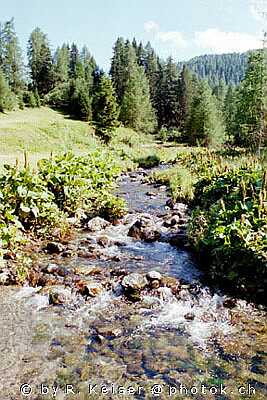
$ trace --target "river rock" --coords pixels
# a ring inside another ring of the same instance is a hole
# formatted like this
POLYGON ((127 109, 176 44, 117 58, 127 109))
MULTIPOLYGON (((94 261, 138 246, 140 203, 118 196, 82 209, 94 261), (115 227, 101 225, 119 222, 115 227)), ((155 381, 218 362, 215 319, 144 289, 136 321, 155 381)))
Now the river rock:
POLYGON ((82 295, 93 297, 96 297, 101 294, 103 290, 103 286, 100 283, 96 282, 92 282, 80 281, 76 286, 78 287, 79 291, 82 295))
POLYGON ((96 217, 92 219, 87 223, 87 229, 91 231, 91 232, 95 232, 100 231, 111 225, 110 222, 109 222, 104 219, 99 217, 96 217))
POLYGON ((157 196, 157 193, 153 192, 147 192, 146 195, 152 198, 157 196))
POLYGON ((225 300, 224 298, 223 305, 223 306, 227 308, 232 309, 236 306, 237 300, 233 298, 226 298, 225 300))
POLYGON ((86 287, 88 291, 89 296, 92 297, 96 297, 102 293, 103 289, 102 285, 98 283, 89 283, 91 284, 87 284, 86 287))
POLYGON ((58 254, 62 253, 65 249, 65 248, 61 243, 55 242, 48 242, 45 248, 46 251, 50 254, 58 254))
POLYGON ((147 279, 150 280, 156 280, 161 281, 162 277, 162 276, 159 272, 155 271, 149 271, 146 275, 147 279))
POLYGON ((103 269, 101 267, 95 266, 79 266, 74 269, 74 273, 78 275, 89 276, 100 275, 103 273, 103 269))
POLYGON ((123 332, 122 329, 118 328, 106 327, 98 327, 97 330, 98 334, 105 337, 106 336, 114 338, 121 336, 123 332))
POLYGON ((73 297, 71 289, 64 286, 54 286, 50 288, 49 289, 48 295, 49 297, 49 304, 57 305, 62 304, 68 304, 72 302, 73 301, 73 297))
POLYGON ((147 280, 144 276, 138 273, 132 273, 124 277, 121 283, 124 289, 129 290, 137 290, 139 291, 143 289, 148 285, 148 281, 147 280))
POLYGON ((180 217, 178 215, 174 215, 170 218, 168 218, 168 219, 164 221, 163 225, 166 227, 174 227, 178 225, 179 225, 180 221, 180 217))
POLYGON ((104 247, 108 247, 112 245, 113 243, 111 239, 107 236, 101 236, 97 238, 97 242, 100 246, 104 247))
POLYGON ((186 320, 190 320, 191 321, 195 319, 195 317, 194 313, 190 312, 189 312, 185 314, 184 317, 186 320))
POLYGON ((44 271, 50 274, 57 275, 63 277, 69 275, 69 271, 65 267, 55 264, 48 264, 48 265, 44 271))
POLYGON ((168 287, 159 287, 161 288, 157 289, 157 292, 161 300, 166 301, 167 301, 173 298, 173 295, 171 289, 168 287))
POLYGON ((162 285, 167 287, 170 288, 175 294, 180 288, 180 281, 173 277, 163 277, 162 280, 162 285))
POLYGON ((179 234, 170 235, 172 236, 168 237, 168 241, 171 245, 182 248, 186 246, 187 242, 187 238, 185 233, 177 233, 179 234))
POLYGON ((10 280, 10 274, 6 271, 2 272, 0 274, 0 285, 5 285, 9 284, 10 280))
POLYGON ((139 240, 143 240, 149 242, 151 242, 156 241, 160 239, 161 233, 153 222, 143 217, 142 217, 136 221, 130 228, 128 234, 128 236, 132 237, 139 240))

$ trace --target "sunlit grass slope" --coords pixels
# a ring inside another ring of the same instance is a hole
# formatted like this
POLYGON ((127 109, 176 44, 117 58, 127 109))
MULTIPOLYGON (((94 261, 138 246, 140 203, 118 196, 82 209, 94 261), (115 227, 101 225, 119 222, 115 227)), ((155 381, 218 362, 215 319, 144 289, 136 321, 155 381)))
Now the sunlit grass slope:
POLYGON ((89 150, 96 147, 98 141, 94 136, 92 128, 85 122, 74 120, 58 112, 46 107, 28 109, 0 114, 0 165, 4 162, 13 162, 16 158, 23 159, 23 153, 27 150, 31 161, 35 161, 52 153, 59 153, 70 150, 76 153, 85 153, 89 150))

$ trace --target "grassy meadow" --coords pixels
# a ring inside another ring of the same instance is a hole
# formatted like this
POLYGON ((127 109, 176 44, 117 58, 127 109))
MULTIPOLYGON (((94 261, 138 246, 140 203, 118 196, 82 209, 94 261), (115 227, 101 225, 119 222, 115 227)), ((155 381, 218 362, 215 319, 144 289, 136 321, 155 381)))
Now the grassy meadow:
POLYGON ((97 140, 94 136, 92 128, 85 122, 71 119, 67 116, 51 109, 47 107, 40 107, 42 108, 27 109, 16 111, 1 113, 0 118, 0 164, 7 163, 14 163, 17 158, 22 160, 24 151, 28 152, 30 161, 34 164, 40 159, 49 156, 51 152, 56 154, 72 150, 74 153, 81 154, 85 153, 97 146, 97 140))

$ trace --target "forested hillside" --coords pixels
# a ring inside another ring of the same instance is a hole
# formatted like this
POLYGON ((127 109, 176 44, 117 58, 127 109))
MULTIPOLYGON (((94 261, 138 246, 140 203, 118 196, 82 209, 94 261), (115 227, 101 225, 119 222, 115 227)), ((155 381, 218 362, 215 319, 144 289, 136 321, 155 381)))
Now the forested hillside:
POLYGON ((244 78, 248 60, 248 58, 251 52, 244 53, 235 53, 216 55, 206 55, 195 57, 190 60, 186 62, 179 62, 177 67, 181 70, 184 64, 189 68, 191 72, 196 73, 197 76, 202 79, 207 79, 212 86, 218 85, 221 80, 226 84, 238 85, 241 81, 244 78))
POLYGON ((254 148, 262 147, 266 138, 265 129, 265 88, 267 75, 263 51, 256 51, 244 54, 213 55, 195 58, 185 65, 178 64, 170 57, 163 61, 149 43, 144 44, 119 37, 114 45, 109 74, 105 73, 97 64, 89 49, 84 45, 81 49, 74 43, 64 43, 53 52, 46 34, 36 27, 29 37, 27 51, 27 65, 23 65, 22 52, 15 29, 14 19, 0 25, 0 111, 44 105, 56 108, 78 119, 86 121, 94 128, 96 134, 106 143, 110 142, 117 127, 122 125, 137 132, 158 134, 162 140, 181 142, 192 145, 217 146, 224 143, 254 148))

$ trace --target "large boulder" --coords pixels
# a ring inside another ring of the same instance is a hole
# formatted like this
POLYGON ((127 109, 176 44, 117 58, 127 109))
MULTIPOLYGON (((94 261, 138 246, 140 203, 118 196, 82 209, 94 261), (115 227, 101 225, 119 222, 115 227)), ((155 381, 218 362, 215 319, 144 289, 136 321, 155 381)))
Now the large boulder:
POLYGON ((143 240, 147 242, 151 242, 159 240, 161 236, 161 234, 159 230, 155 224, 151 219, 140 217, 130 228, 128 234, 128 236, 132 237, 139 240, 143 240))

